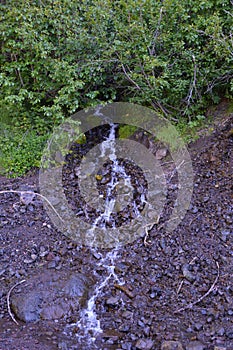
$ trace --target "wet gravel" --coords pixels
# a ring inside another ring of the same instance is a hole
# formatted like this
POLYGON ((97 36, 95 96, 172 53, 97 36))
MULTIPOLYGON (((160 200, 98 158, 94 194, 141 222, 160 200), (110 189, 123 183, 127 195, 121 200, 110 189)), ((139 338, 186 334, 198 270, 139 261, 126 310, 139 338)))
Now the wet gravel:
MULTIPOLYGON (((189 350, 233 350, 233 200, 232 178, 233 158, 232 120, 228 118, 226 122, 217 126, 215 131, 209 136, 203 137, 189 146, 195 175, 193 196, 190 207, 185 217, 176 230, 169 234, 165 230, 163 225, 170 210, 168 204, 158 223, 149 232, 146 245, 143 237, 119 250, 114 273, 125 282, 123 289, 111 278, 96 301, 96 310, 103 332, 96 341, 96 349, 116 349, 134 350, 138 349, 189 350)), ((37 350, 48 349, 87 349, 86 345, 78 345, 79 330, 76 326, 66 327, 78 321, 79 313, 74 311, 69 317, 25 323, 19 320, 18 325, 13 322, 7 308, 7 294, 11 287, 22 280, 30 280, 31 276, 47 271, 54 273, 67 270, 71 273, 79 273, 96 280, 106 273, 106 267, 97 266, 101 253, 105 255, 106 251, 94 252, 69 239, 56 230, 47 215, 39 198, 23 198, 11 192, 0 196, 0 345, 0 349, 17 350, 33 349, 37 350)), ((0 190, 23 190, 38 191, 38 174, 31 174, 24 178, 12 179, 0 178, 0 190)), ((177 192, 176 177, 169 184, 168 198, 172 204, 177 192)), ((12 297, 19 287, 23 293, 24 284, 12 291, 12 297)))

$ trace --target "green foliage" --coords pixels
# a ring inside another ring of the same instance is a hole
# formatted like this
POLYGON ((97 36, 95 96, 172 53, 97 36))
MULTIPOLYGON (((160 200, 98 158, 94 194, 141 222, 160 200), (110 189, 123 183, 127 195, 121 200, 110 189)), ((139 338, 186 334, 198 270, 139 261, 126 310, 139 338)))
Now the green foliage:
POLYGON ((48 136, 38 136, 34 130, 30 130, 26 131, 19 128, 13 128, 3 124, 1 125, 0 140, 0 174, 7 174, 12 177, 20 176, 24 174, 33 167, 39 167, 40 163, 41 153, 45 144, 45 142, 48 136))
POLYGON ((179 133, 184 141, 188 143, 197 139, 198 139, 198 133, 203 127, 205 128, 209 127, 211 123, 212 117, 209 117, 207 121, 204 115, 197 115, 195 119, 187 123, 187 119, 182 118, 179 120, 179 124, 176 126, 179 133))
POLYGON ((81 109, 103 103, 117 101, 131 102, 151 107, 168 118, 191 122, 195 122, 195 116, 201 115, 208 104, 217 103, 225 94, 229 99, 232 95, 233 57, 231 28, 232 24, 231 2, 227 0, 190 1, 166 0, 162 2, 151 0, 94 0, 47 0, 39 1, 7 0, 1 7, 0 36, 1 47, 0 62, 2 69, 0 75, 0 105, 2 112, 0 119, 9 124, 19 127, 33 128, 41 136, 45 135, 71 115, 81 109))

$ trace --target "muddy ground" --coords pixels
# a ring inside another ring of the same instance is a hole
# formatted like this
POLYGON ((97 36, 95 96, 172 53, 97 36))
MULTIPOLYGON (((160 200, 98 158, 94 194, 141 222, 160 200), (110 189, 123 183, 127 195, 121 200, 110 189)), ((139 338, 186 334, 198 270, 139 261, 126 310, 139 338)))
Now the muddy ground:
MULTIPOLYGON (((189 146, 195 176, 192 201, 184 219, 173 233, 166 233, 163 224, 166 220, 166 212, 159 223, 150 231, 147 240, 149 244, 145 244, 143 237, 120 249, 116 261, 115 272, 125 283, 123 288, 119 288, 114 279, 110 279, 96 301, 96 310, 103 332, 97 339, 95 344, 97 349, 124 349, 128 350, 143 349, 175 349, 196 350, 233 349, 233 200, 232 181, 233 157, 232 116, 228 116, 225 120, 218 123, 211 135, 203 136, 197 141, 189 146)), ((80 273, 94 279, 95 284, 106 272, 106 268, 97 265, 99 257, 88 248, 75 243, 54 228, 39 198, 34 198, 32 202, 25 205, 16 193, 0 194, 0 350, 18 350, 89 349, 79 338, 79 326, 66 327, 79 321, 79 309, 57 318, 36 320, 26 323, 16 318, 17 324, 11 318, 7 301, 10 289, 20 281, 26 281, 11 291, 9 302, 18 294, 26 293, 28 281, 35 275, 40 282, 40 275, 64 272, 71 273, 80 273)), ((38 192, 38 174, 34 172, 23 178, 13 179, 0 178, 0 190, 30 190, 38 192)))

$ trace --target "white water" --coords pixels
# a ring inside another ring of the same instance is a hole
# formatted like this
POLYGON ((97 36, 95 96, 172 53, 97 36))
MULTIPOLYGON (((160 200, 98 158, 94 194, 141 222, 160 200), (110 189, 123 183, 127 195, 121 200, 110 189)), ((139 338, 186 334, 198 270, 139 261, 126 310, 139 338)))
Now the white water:
MULTIPOLYGON (((100 223, 110 221, 116 202, 116 198, 112 195, 117 185, 123 185, 132 191, 131 178, 127 174, 123 166, 119 164, 116 154, 115 145, 115 136, 116 126, 112 124, 108 138, 101 143, 101 152, 100 157, 107 158, 112 162, 111 169, 111 178, 107 185, 106 192, 106 198, 102 212, 95 220, 91 229, 87 232, 87 236, 89 236, 92 243, 91 251, 93 255, 97 254, 100 258, 96 263, 97 271, 99 266, 106 268, 106 274, 100 277, 98 274, 98 280, 91 298, 87 302, 87 307, 81 312, 79 321, 75 325, 79 330, 77 334, 78 341, 83 348, 95 348, 95 342, 97 335, 103 332, 96 310, 96 300, 101 294, 103 290, 111 279, 122 285, 124 282, 119 279, 115 272, 115 264, 119 254, 119 247, 117 246, 109 252, 104 255, 97 251, 97 248, 94 248, 95 236, 95 230, 100 223)), ((135 201, 133 204, 135 215, 139 214, 139 212, 135 201)), ((142 201, 146 201, 145 200, 142 194, 142 201)))
POLYGON ((83 310, 80 315, 80 320, 75 324, 79 329, 77 336, 82 345, 94 346, 94 343, 98 334, 102 333, 103 331, 101 327, 100 322, 96 313, 96 305, 95 307, 96 300, 100 295, 103 289, 108 283, 112 277, 118 284, 123 284, 114 271, 115 267, 115 263, 117 256, 118 250, 117 248, 107 253, 105 257, 101 256, 101 258, 96 265, 106 268, 106 275, 99 281, 95 287, 94 293, 93 293, 92 297, 88 300, 86 309, 83 310))
MULTIPOLYGON (((115 263, 118 256, 119 249, 117 246, 109 252, 104 255, 97 251, 97 249, 92 246, 90 251, 94 254, 98 254, 100 258, 96 263, 96 270, 100 266, 106 269, 106 273, 103 277, 98 275, 99 280, 96 285, 92 297, 87 302, 87 307, 81 312, 79 321, 74 325, 79 328, 77 336, 79 340, 80 344, 89 348, 95 346, 94 342, 98 334, 102 333, 101 325, 96 312, 96 300, 111 279, 115 280, 119 284, 125 284, 118 277, 115 272, 115 263)), ((111 177, 106 189, 106 197, 103 212, 98 216, 87 234, 92 240, 94 246, 94 240, 95 230, 99 223, 103 221, 108 222, 112 213, 113 213, 116 201, 112 194, 119 181, 116 179, 119 177, 124 179, 124 185, 129 186, 131 177, 126 174, 124 167, 119 164, 117 158, 115 150, 115 137, 116 125, 112 124, 108 138, 101 143, 101 152, 100 157, 107 158, 112 162, 111 177)))

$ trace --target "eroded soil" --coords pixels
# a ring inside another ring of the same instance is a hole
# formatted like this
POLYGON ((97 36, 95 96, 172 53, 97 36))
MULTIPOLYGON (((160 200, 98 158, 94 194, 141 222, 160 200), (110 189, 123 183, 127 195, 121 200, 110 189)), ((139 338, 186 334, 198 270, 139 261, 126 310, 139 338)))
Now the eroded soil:
MULTIPOLYGON (((163 224, 166 220, 166 212, 149 233, 147 246, 142 238, 120 249, 116 263, 115 271, 119 277, 125 281, 124 289, 119 288, 111 278, 96 302, 96 311, 103 330, 96 342, 97 349, 161 349, 162 342, 175 340, 180 341, 184 349, 204 350, 213 350, 218 346, 228 350, 233 349, 233 200, 232 181, 233 158, 232 117, 228 117, 225 121, 216 126, 212 134, 201 138, 189 147, 195 175, 193 193, 191 205, 182 223, 170 234, 165 231, 163 224)), ((106 273, 105 269, 97 266, 98 256, 87 247, 83 247, 69 239, 54 228, 39 198, 34 198, 30 204, 24 205, 17 194, 7 193, 0 196, 0 282, 0 350, 20 350, 87 349, 87 345, 78 343, 79 333, 78 327, 65 328, 67 324, 75 323, 79 318, 79 312, 57 320, 42 320, 26 323, 18 320, 18 324, 14 323, 10 316, 7 306, 7 294, 12 286, 36 273, 63 270, 78 272, 92 277, 95 270, 95 279, 106 273)), ((0 178, 0 190, 30 190, 38 192, 38 174, 31 174, 24 178, 12 179, 0 178)), ((24 290, 24 283, 11 292, 12 294, 24 290)))

